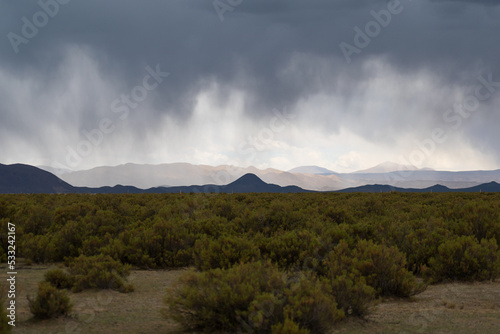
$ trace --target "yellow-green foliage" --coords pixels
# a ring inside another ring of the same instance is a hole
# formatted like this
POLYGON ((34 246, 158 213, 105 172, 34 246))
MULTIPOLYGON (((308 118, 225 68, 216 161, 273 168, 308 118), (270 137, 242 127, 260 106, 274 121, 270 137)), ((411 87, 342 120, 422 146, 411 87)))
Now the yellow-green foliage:
POLYGON ((339 275, 332 275, 328 276, 331 287, 331 291, 340 308, 344 311, 345 315, 359 316, 363 316, 367 315, 375 299, 376 293, 375 289, 367 285, 365 278, 356 273, 348 273, 344 270, 343 273, 339 275))
POLYGON ((443 243, 438 249, 438 254, 429 261, 430 269, 429 274, 434 281, 453 280, 459 280, 472 281, 477 280, 481 281, 494 279, 500 275, 500 253, 495 239, 483 239, 479 243, 475 237, 466 236, 456 237, 443 243))
MULTIPOLYGON (((16 223, 16 255, 31 262, 41 263, 66 261, 70 280, 61 272, 51 273, 47 279, 58 287, 68 286, 72 280, 74 291, 89 288, 107 288, 129 291, 133 288, 124 281, 131 265, 146 268, 174 268, 194 266, 203 272, 189 276, 184 291, 185 301, 174 304, 173 310, 188 306, 192 315, 177 312, 177 316, 199 319, 192 323, 207 328, 232 328, 243 325, 244 331, 257 325, 265 332, 284 332, 319 331, 314 323, 326 324, 328 319, 334 322, 342 315, 366 315, 376 297, 391 295, 406 297, 420 290, 413 275, 423 276, 434 281, 453 280, 469 281, 494 279, 500 277, 500 193, 397 193, 379 194, 306 193, 302 194, 202 194, 78 195, 0 195, 0 228, 5 231, 7 222, 16 223), (307 313, 308 308, 332 310, 322 295, 331 296, 339 311, 307 313), (302 284, 304 292, 293 294, 293 287, 302 284), (305 281, 293 281, 292 277, 306 277, 305 281), (216 281, 210 289, 201 288, 216 281), (269 285, 278 284, 277 288, 269 289, 269 285), (269 305, 280 305, 271 311, 269 305), (255 281, 245 279, 243 273, 255 281), (268 281, 263 281, 258 277, 267 277, 268 281), (225 268, 218 271, 211 268, 225 268)), ((7 238, 0 232, 0 261, 6 261, 7 238)))
MULTIPOLYGON (((366 194, 306 193, 301 194, 202 194, 78 195, 0 195, 0 228, 11 221, 15 223, 19 256, 36 263, 56 262, 81 255, 92 256, 105 254, 120 262, 146 268, 170 268, 191 266, 197 261, 197 268, 227 267, 233 264, 257 259, 257 248, 261 258, 273 261, 282 269, 299 270, 307 267, 320 268, 328 252, 343 240, 354 249, 359 239, 399 250, 406 258, 405 268, 420 276, 423 268, 453 275, 443 279, 472 279, 484 277, 484 273, 460 275, 450 271, 442 271, 436 254, 443 243, 459 237, 474 237, 479 245, 484 240, 500 242, 500 193, 400 193, 366 194), (219 247, 218 242, 228 241, 227 259, 218 258, 215 254, 204 254, 195 246, 196 240, 204 240, 214 250, 219 247), (206 258, 215 263, 206 265, 206 258)), ((5 261, 6 238, 0 234, 0 260, 5 261)), ((382 294, 395 288, 376 283, 366 276, 367 284, 377 284, 382 294)), ((495 270, 486 268, 494 279, 500 274, 495 270)), ((399 289, 398 295, 406 295, 404 284, 399 289)))
POLYGON ((242 262, 249 262, 257 260, 260 258, 260 252, 256 245, 247 238, 236 236, 228 236, 226 235, 214 240, 208 238, 204 238, 196 241, 194 249, 194 262, 197 269, 204 270, 219 268, 227 269, 236 264, 242 262))
POLYGON ((311 275, 294 278, 289 276, 268 262, 256 262, 234 266, 227 270, 215 269, 200 273, 189 272, 181 279, 179 286, 169 292, 165 300, 168 307, 165 312, 165 316, 170 317, 182 324, 187 328, 194 328, 209 331, 219 331, 232 332, 249 330, 262 333, 270 333, 273 326, 284 322, 285 318, 294 319, 295 323, 315 333, 324 333, 343 317, 343 312, 337 309, 335 300, 329 291, 328 285, 318 280, 311 275))
POLYGON ((64 271, 60 269, 53 269, 45 273, 44 277, 45 281, 49 283, 54 287, 58 289, 70 289, 73 287, 74 283, 74 278, 70 275, 64 271))
POLYGON ((288 318, 286 318, 284 322, 285 323, 280 323, 273 326, 272 329, 271 334, 307 334, 311 333, 309 330, 305 329, 301 329, 299 325, 297 324, 292 320, 288 318))
MULTIPOLYGON (((236 331, 246 320, 241 317, 247 313, 252 302, 262 295, 276 292, 280 293, 286 288, 286 278, 282 276, 276 267, 268 263, 256 262, 243 265, 239 265, 227 270, 216 269, 201 273, 189 272, 183 277, 180 285, 169 292, 165 303, 169 306, 168 315, 186 327, 201 328, 208 331, 215 330, 236 331)), ((275 307, 276 311, 280 307, 275 307)))
POLYGON ((124 265, 118 261, 114 260, 109 256, 103 255, 89 257, 81 255, 73 260, 69 263, 69 272, 74 283, 73 282, 72 292, 79 292, 85 289, 97 288, 100 289, 110 289, 117 290, 121 292, 132 292, 134 289, 132 285, 126 282, 126 278, 130 273, 130 265, 124 265))
POLYGON ((71 311, 72 307, 70 300, 65 291, 59 290, 54 287, 47 282, 38 283, 38 291, 35 297, 28 297, 30 311, 34 316, 35 318, 44 319, 55 318, 64 315, 66 315, 71 311))
POLYGON ((302 327, 300 328, 306 328, 313 333, 324 333, 329 332, 333 325, 343 319, 345 315, 344 311, 337 309, 336 299, 332 293, 331 287, 325 281, 317 279, 313 274, 307 274, 298 278, 298 282, 291 283, 285 293, 285 298, 284 313, 286 319, 292 319, 302 327))
POLYGON ((324 270, 327 276, 333 279, 338 276, 353 274, 355 276, 363 277, 366 284, 374 288, 378 295, 387 296, 393 295, 403 297, 410 296, 416 287, 415 279, 412 273, 407 270, 405 256, 395 248, 376 244, 373 241, 361 240, 351 249, 346 242, 341 241, 329 255, 324 264, 324 270))
POLYGON ((280 233, 276 233, 275 235, 261 241, 262 245, 261 246, 263 255, 275 262, 282 268, 301 268, 307 258, 314 257, 319 246, 318 236, 310 231, 304 230, 293 230, 280 233))

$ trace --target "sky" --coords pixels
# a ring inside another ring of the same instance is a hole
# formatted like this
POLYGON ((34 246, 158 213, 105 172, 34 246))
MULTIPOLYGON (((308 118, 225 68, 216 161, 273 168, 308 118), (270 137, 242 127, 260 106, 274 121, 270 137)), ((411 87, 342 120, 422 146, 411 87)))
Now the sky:
POLYGON ((252 166, 285 170, 304 165, 317 165, 339 172, 348 172, 371 167, 385 161, 444 170, 500 169, 500 1, 495 0, 308 0, 54 0, 22 1, 0 0, 0 164, 23 163, 76 170, 127 163, 153 164, 183 162, 194 164, 252 166))

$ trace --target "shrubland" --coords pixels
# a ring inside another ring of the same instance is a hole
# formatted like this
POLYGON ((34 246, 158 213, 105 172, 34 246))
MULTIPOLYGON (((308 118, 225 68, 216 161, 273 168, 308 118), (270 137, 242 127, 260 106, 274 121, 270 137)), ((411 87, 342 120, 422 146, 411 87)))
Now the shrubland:
MULTIPOLYGON (((404 299, 423 290, 426 284, 441 282, 494 280, 500 276, 500 193, 394 193, 372 194, 305 193, 301 194, 198 194, 84 195, 0 195, 0 229, 6 230, 7 222, 16 223, 17 255, 35 263, 65 262, 68 268, 48 272, 46 280, 59 289, 112 288, 126 293, 133 289, 124 281, 131 266, 147 269, 191 267, 176 289, 169 292, 164 312, 186 326, 211 331, 234 331, 241 327, 263 333, 322 333, 346 316, 365 316, 378 299, 390 296, 404 299)), ((6 237, 0 233, 0 260, 5 262, 6 237)))

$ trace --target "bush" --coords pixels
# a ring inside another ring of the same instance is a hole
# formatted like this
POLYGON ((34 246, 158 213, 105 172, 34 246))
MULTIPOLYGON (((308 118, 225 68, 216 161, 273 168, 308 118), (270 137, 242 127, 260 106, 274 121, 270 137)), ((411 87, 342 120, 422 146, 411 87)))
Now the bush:
POLYGON ((21 253, 25 258, 29 259, 35 263, 44 263, 54 261, 54 254, 56 253, 56 249, 54 245, 51 241, 49 236, 45 235, 38 235, 34 236, 31 232, 22 239, 20 248, 22 253, 21 253))
POLYGON ((342 275, 330 277, 331 291, 339 307, 344 311, 345 315, 359 316, 362 317, 368 314, 371 307, 375 299, 376 293, 375 289, 372 287, 367 285, 364 277, 352 273, 348 274, 344 272, 342 275))
POLYGON ((55 318, 63 315, 67 315, 72 309, 72 305, 69 298, 65 292, 58 290, 49 283, 47 282, 38 283, 38 292, 34 299, 28 296, 29 307, 32 314, 39 319, 44 319, 55 318))
POLYGON ((258 262, 236 266, 227 270, 216 269, 201 273, 189 272, 182 277, 183 284, 170 291, 165 300, 170 308, 164 312, 165 316, 170 317, 188 328, 197 328, 209 331, 222 330, 234 332, 240 327, 241 314, 247 312, 252 302, 260 295, 277 291, 283 291, 286 283, 276 267, 268 263, 258 262))
POLYGON ((107 255, 89 256, 80 255, 79 257, 72 260, 69 264, 69 271, 74 280, 74 283, 72 289, 73 292, 79 292, 91 288, 108 289, 117 290, 121 292, 132 292, 134 289, 133 285, 126 283, 126 278, 130 273, 131 265, 124 265, 120 262, 113 259, 107 255))
POLYGON ((46 282, 50 283, 52 286, 58 289, 70 289, 72 288, 74 284, 74 280, 72 276, 60 269, 54 269, 45 273, 44 277, 46 282))
POLYGON ((272 329, 271 334, 309 334, 310 332, 309 330, 305 329, 301 329, 298 324, 297 324, 292 320, 287 318, 284 322, 273 326, 272 329))
POLYGON ((406 257, 397 248, 378 245, 372 241, 360 240, 353 252, 353 258, 358 259, 355 264, 355 267, 366 279, 367 284, 373 287, 379 295, 386 296, 392 296, 407 297, 413 294, 417 286, 414 275, 406 269, 406 257))
POLYGON ((301 268, 308 259, 314 258, 320 246, 317 236, 312 232, 305 230, 295 230, 291 231, 286 231, 267 239, 261 246, 263 256, 265 256, 270 259, 280 267, 284 269, 301 268))
POLYGON ((338 276, 346 275, 346 278, 352 279, 356 276, 363 277, 367 285, 375 289, 377 295, 386 296, 393 296, 408 297, 417 290, 417 286, 414 275, 406 269, 406 257, 394 247, 389 247, 382 245, 377 245, 372 241, 360 240, 354 249, 350 249, 346 242, 341 241, 329 255, 323 268, 319 271, 325 273, 331 280, 338 276))
POLYGON ((299 333, 299 328, 310 330, 315 333, 323 333, 343 317, 343 312, 337 309, 335 301, 331 296, 328 286, 311 275, 302 276, 297 283, 270 262, 255 262, 236 266, 226 270, 216 269, 200 273, 190 272, 185 275, 177 287, 169 291, 165 299, 168 309, 164 310, 164 315, 181 323, 187 328, 199 329, 206 331, 223 331, 227 332, 246 331, 255 331, 269 334, 272 330, 276 333, 299 333), (297 326, 290 323, 287 319, 292 319, 297 326))
POLYGON ((337 309, 337 304, 335 298, 332 298, 332 292, 329 286, 311 274, 307 274, 300 278, 299 282, 291 285, 285 292, 286 302, 284 309, 284 314, 287 319, 292 319, 302 328, 307 328, 313 333, 325 333, 332 328, 333 325, 343 319, 345 314, 342 310, 337 309))
POLYGON ((247 238, 243 238, 235 236, 223 236, 215 240, 212 240, 207 238, 201 239, 196 242, 194 248, 194 259, 195 265, 198 270, 206 270, 219 268, 226 269, 230 268, 235 264, 244 263, 258 260, 260 257, 260 250, 247 238))
POLYGON ((475 237, 467 236, 461 236, 447 241, 439 246, 437 255, 429 260, 429 265, 428 276, 435 282, 447 280, 471 281, 478 280, 493 280, 500 276, 500 253, 495 239, 488 240, 484 239, 479 243, 475 237))

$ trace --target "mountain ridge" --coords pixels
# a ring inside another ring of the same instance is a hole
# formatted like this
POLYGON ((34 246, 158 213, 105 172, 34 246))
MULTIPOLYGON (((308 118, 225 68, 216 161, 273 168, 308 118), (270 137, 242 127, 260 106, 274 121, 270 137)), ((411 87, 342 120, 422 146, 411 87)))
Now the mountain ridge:
POLYGON ((321 172, 327 170, 317 166, 308 166, 315 168, 311 171, 319 174, 303 173, 297 173, 269 168, 259 169, 253 166, 241 167, 226 165, 213 166, 205 165, 194 165, 187 163, 180 163, 153 165, 145 164, 141 165, 131 163, 117 166, 103 166, 88 170, 66 173, 59 176, 64 181, 75 186, 96 188, 104 186, 112 187, 121 184, 126 184, 143 189, 158 187, 188 186, 194 184, 210 184, 223 185, 228 184, 247 173, 254 173, 265 182, 282 186, 295 185, 303 189, 319 191, 332 191, 369 184, 387 184, 391 186, 405 188, 426 188, 440 183, 450 188, 458 189, 475 186, 492 181, 500 182, 500 170, 486 171, 471 171, 459 172, 437 171, 428 169, 408 170, 380 173, 363 173, 359 172, 326 174, 321 172))
MULTIPOLYGON (((0 193, 156 193, 221 192, 230 193, 253 192, 291 193, 311 191, 294 185, 282 186, 266 182, 253 173, 247 173, 235 180, 225 185, 210 184, 186 186, 162 187, 154 187, 143 189, 132 186, 122 185, 107 186, 94 188, 90 187, 75 187, 50 173, 34 166, 20 164, 6 165, 0 164, 0 193)), ((482 191, 491 192, 500 192, 500 186, 498 182, 493 181, 466 188, 451 189, 443 185, 436 184, 426 188, 407 188, 397 187, 385 184, 368 184, 356 187, 347 187, 336 192, 386 192, 390 191, 409 192, 478 192, 482 191)), ((326 179, 330 176, 320 176, 326 179)))

